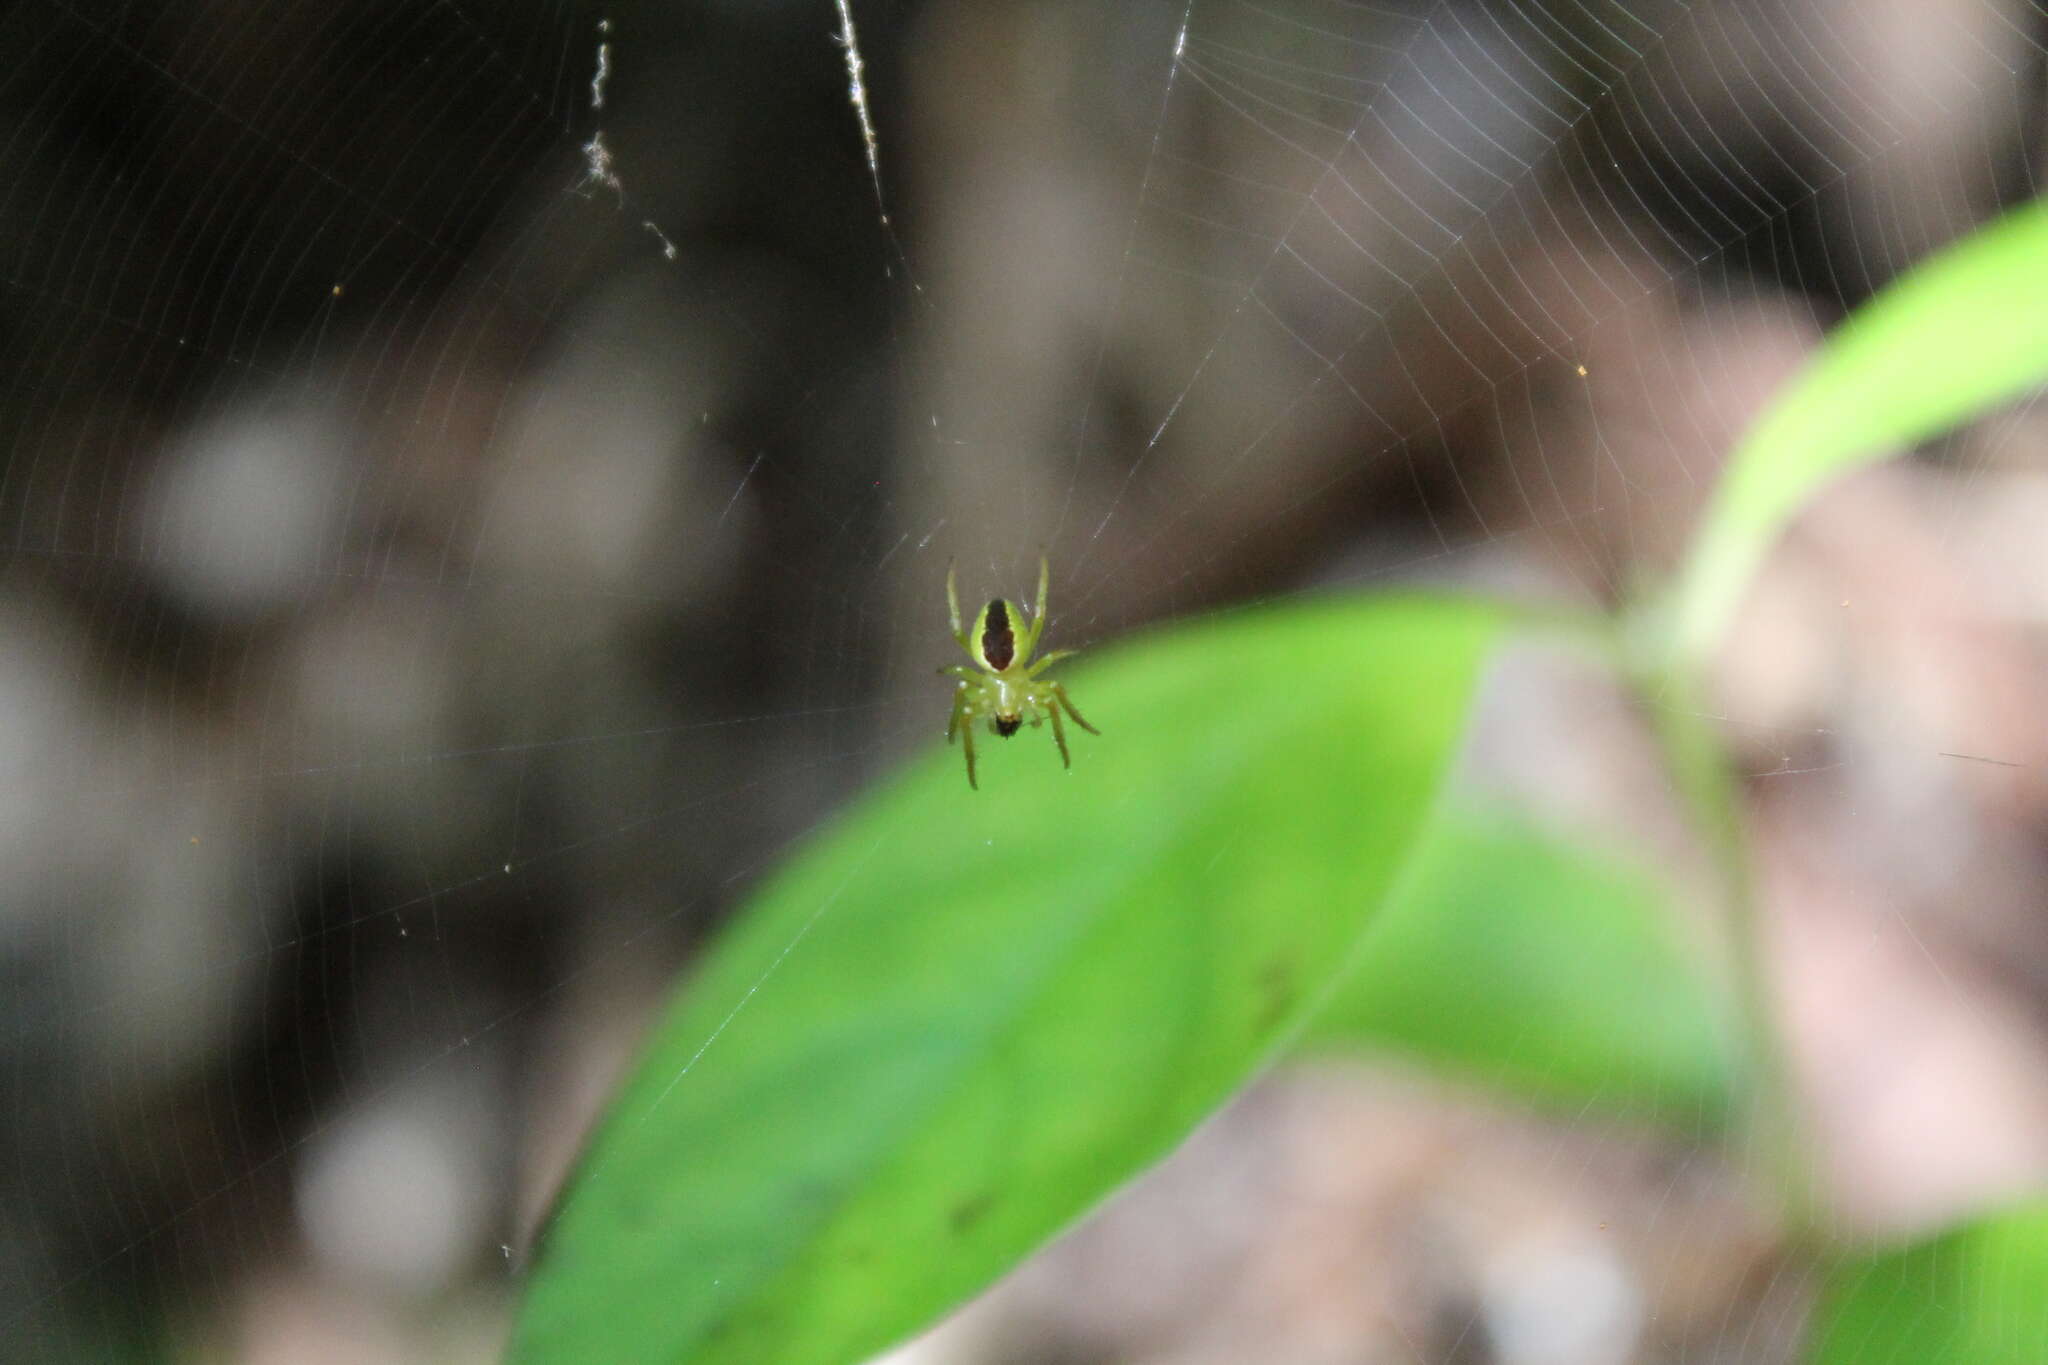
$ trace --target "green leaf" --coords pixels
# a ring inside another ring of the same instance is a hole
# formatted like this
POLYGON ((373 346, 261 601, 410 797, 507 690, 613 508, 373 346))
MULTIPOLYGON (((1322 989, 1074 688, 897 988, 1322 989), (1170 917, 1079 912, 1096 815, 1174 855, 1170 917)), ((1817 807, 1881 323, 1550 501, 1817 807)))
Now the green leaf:
MULTIPOLYGON (((943 748, 857 808, 765 890, 712 953, 661 1025, 593 1147, 544 1246, 515 1338, 518 1361, 853 1362, 931 1322, 1166 1151, 1259 1067, 1346 969, 1426 821, 1502 613, 1468 602, 1401 599, 1250 611, 1126 646, 1063 676, 1102 737, 1074 733, 1074 771, 1064 774, 1045 730, 982 744, 981 792, 968 790, 959 751, 943 748)), ((942 725, 948 694, 933 680, 932 725, 942 725)))
POLYGON ((1727 1119, 1735 1096, 1736 1047, 1727 1005, 1707 980, 1699 956, 1682 953, 1664 893, 1648 871, 1567 842, 1514 816, 1451 806, 1429 829, 1404 882, 1363 946, 1359 966, 1310 1029, 1312 1048, 1391 1048, 1540 1100, 1681 1120, 1691 1130, 1727 1119))
POLYGON ((1811 1334, 1811 1360, 1820 1365, 2037 1365, 2048 1356, 2048 1204, 2000 1214, 1904 1249, 1837 1264, 1829 1274, 1811 1334))
POLYGON ((2048 380, 2048 200, 2036 200, 1935 256, 1889 285, 1829 336, 1812 365, 1764 415, 1734 454, 1721 480, 1679 585, 1672 624, 1674 647, 1682 657, 1702 658, 1719 639, 1766 551, 1800 507, 1828 480, 1918 443, 2048 380))

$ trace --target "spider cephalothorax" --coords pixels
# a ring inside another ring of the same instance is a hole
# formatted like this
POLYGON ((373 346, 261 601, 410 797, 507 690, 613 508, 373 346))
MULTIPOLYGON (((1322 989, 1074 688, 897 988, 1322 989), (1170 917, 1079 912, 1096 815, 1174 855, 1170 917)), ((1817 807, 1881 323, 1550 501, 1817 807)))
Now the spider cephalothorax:
POLYGON ((1052 663, 1078 651, 1055 650, 1031 662, 1043 626, 1049 575, 1048 563, 1041 557, 1037 600, 1028 618, 1005 599, 992 599, 975 618, 971 631, 962 628, 954 568, 949 566, 947 590, 953 636, 975 666, 952 665, 940 671, 957 679, 954 704, 947 734, 949 744, 956 734, 962 738, 970 786, 977 787, 972 730, 974 722, 986 716, 991 729, 1002 738, 1012 736, 1027 719, 1035 726, 1049 716, 1064 766, 1071 766, 1062 720, 1062 709, 1089 733, 1100 733, 1077 712, 1060 683, 1037 676, 1052 663))

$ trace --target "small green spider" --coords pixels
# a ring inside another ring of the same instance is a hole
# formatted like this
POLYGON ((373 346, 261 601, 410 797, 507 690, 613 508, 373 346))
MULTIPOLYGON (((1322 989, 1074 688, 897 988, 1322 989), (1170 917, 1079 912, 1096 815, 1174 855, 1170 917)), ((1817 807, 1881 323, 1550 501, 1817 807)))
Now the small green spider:
POLYGON ((949 745, 957 733, 963 742, 970 787, 978 790, 972 732, 974 722, 986 715, 991 730, 1005 739, 1014 734, 1028 717, 1034 726, 1041 724, 1041 714, 1050 717, 1064 767, 1071 767, 1060 709, 1091 734, 1101 734, 1079 714, 1061 683, 1037 676, 1054 662, 1078 653, 1070 649, 1055 650, 1030 663, 1044 625, 1049 572, 1046 560, 1041 556, 1037 601, 1019 638, 1020 609, 1003 599, 991 599, 976 617, 971 634, 962 628, 954 565, 949 565, 947 591, 953 636, 975 666, 952 665, 938 671, 958 679, 947 734, 949 745))

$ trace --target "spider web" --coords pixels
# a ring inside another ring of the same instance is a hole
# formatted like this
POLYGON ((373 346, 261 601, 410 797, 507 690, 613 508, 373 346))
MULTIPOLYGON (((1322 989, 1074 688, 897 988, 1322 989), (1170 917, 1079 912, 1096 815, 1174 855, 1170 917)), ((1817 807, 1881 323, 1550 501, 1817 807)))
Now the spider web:
MULTIPOLYGON (((576 3, 157 7, 30 2, 0 15, 0 238, 8 247, 0 377, 0 742, 9 1126, 0 1219, 0 1330, 55 1359, 114 1352, 164 1329, 186 1348, 263 1361, 309 1341, 390 1360, 485 1348, 501 1330, 517 1246, 671 972, 770 862, 944 723, 942 580, 957 558, 964 595, 1025 597, 1041 547, 1054 562, 1052 644, 1331 582, 1462 581, 1610 602, 1670 567, 1722 454, 1823 328, 1909 263, 2038 188, 2046 10, 2035 0, 1890 5, 1552 0, 1218 0, 1159 6, 599 6, 576 3)), ((1958 478, 1881 480, 1824 530, 1722 688, 1731 733, 1780 821, 1761 849, 1807 962, 1866 939, 1857 988, 1899 990, 1953 1052, 1919 1051, 1917 1076, 1956 1056, 1993 1068, 1967 1099, 1996 1149, 1943 1147, 1941 1166, 1990 1168, 1989 1184, 1933 1180, 1865 1212, 1903 1226, 2031 1178, 2020 1070, 2048 964, 2023 954, 2039 747, 2009 644, 1951 599, 2031 621, 2043 602, 2017 575, 2039 494, 2014 465, 2042 436, 2030 406, 1943 451, 1958 478), (1841 691, 1805 642, 1822 635, 1872 673, 1930 653, 1967 661, 1966 684, 1841 691), (1812 615, 1820 599, 1870 608, 1860 646, 1812 615), (1890 898, 1850 875, 1878 840, 1890 898), (1960 871, 1936 835, 1984 853, 1960 871), (1950 898, 1981 908, 1929 927, 1950 898)), ((1409 1354, 1446 1360, 1482 1338, 1502 1359, 1788 1358, 1802 1291, 1776 1271, 1682 1323, 1616 1239, 1528 1240, 1510 1223, 1409 1354), (1568 1322, 1538 1309, 1566 1299, 1609 1307, 1568 1322)), ((1422 1096, 1403 1106, 1309 1089, 1279 1108, 1443 1136, 1474 1122, 1506 1170, 1570 1173, 1549 1214, 1604 1206, 1582 1186, 1620 1170, 1681 1237, 1722 1248, 1752 1218, 1688 1156, 1422 1096)), ((1606 740, 1625 704, 1536 672, 1490 701, 1481 737, 1496 781, 1602 822, 1631 801, 1606 740)), ((1297 1216, 1331 1197, 1267 1167, 1274 1132, 1233 1114, 1159 1186, 1242 1184, 1297 1216)), ((1821 979, 1787 1004, 1838 1077, 1872 1056, 1821 979)), ((1027 1318, 1089 1302, 1054 1262, 1023 1277, 1002 1311, 1027 1318)), ((1893 1088, 1842 1115, 1914 1113, 1910 1134, 1955 1094, 1893 1088)), ((1899 1154, 1845 1132, 1846 1183, 1882 1184, 1899 1154)), ((1130 1254, 1167 1215, 1140 1195, 1130 1222, 1083 1234, 1130 1254)), ((984 752, 983 782, 1044 753, 984 752)))

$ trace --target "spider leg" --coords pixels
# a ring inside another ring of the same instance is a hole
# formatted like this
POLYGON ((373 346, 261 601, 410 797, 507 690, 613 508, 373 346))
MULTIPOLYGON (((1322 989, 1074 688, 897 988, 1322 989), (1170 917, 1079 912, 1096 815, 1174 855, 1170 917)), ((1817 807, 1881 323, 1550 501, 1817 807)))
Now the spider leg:
POLYGON ((1052 663, 1064 658, 1071 657, 1079 653, 1077 649, 1060 649, 1048 653, 1031 665, 1026 674, 1026 678, 1035 678, 1037 674, 1052 663))
POLYGON ((956 690, 955 700, 947 734, 949 745, 957 732, 962 742, 970 788, 978 790, 976 774, 973 733, 973 719, 967 710, 966 689, 956 690))
POLYGON ((1102 733, 1084 719, 1072 703, 1063 685, 1055 681, 1049 681, 1044 684, 1071 717, 1089 733, 1098 735, 1102 733))
POLYGON ((1060 752, 1064 768, 1071 769, 1071 763, 1060 711, 1058 706, 1049 704, 1045 708, 1051 719, 1056 743, 1060 752))
POLYGON ((947 584, 947 593, 951 631, 957 643, 972 659, 973 651, 969 645, 967 634, 962 625, 956 582, 956 562, 949 561, 947 584))
POLYGON ((1020 661, 1029 659, 1038 642, 1045 623, 1045 612, 1049 579, 1049 566, 1046 556, 1042 555, 1036 600, 1028 633, 1021 643, 1020 661))

